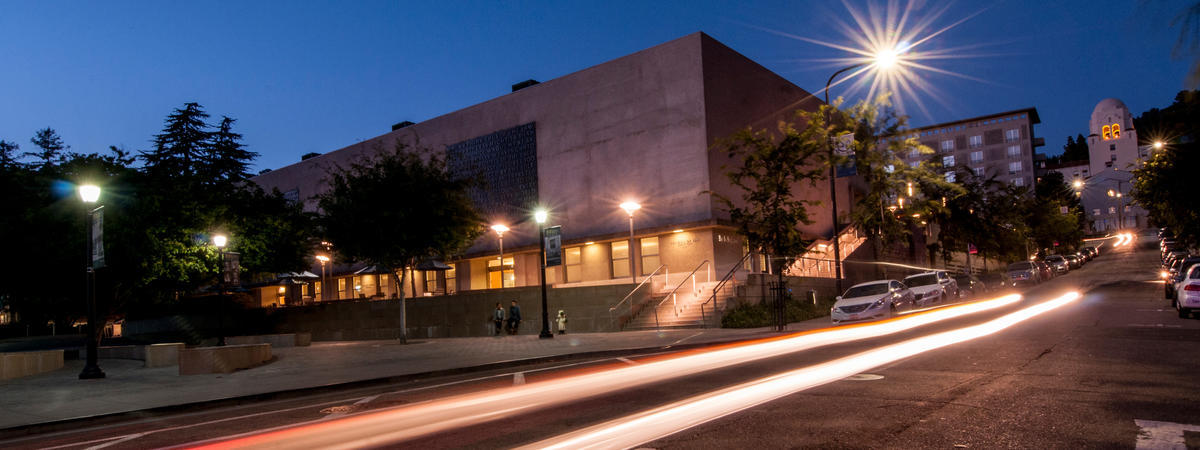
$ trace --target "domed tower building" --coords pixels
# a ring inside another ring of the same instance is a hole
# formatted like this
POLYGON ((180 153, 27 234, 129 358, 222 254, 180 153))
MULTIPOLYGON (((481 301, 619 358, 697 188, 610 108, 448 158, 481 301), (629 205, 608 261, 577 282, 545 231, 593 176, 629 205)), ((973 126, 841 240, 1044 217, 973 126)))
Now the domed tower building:
POLYGON ((1092 232, 1099 233, 1138 228, 1147 226, 1147 211, 1134 204, 1131 195, 1133 176, 1132 170, 1139 164, 1148 149, 1138 147, 1137 133, 1133 126, 1133 117, 1124 103, 1120 99, 1106 98, 1098 103, 1094 109, 1089 124, 1090 133, 1088 137, 1090 175, 1079 189, 1079 195, 1092 232))

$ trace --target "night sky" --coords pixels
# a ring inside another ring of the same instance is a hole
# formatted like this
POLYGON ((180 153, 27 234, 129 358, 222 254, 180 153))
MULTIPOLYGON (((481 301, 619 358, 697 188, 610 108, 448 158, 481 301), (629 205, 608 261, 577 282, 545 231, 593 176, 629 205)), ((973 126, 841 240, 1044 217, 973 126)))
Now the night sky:
MULTIPOLYGON (((430 2, 426 4, 392 1, 40 2, 0 0, 0 137, 30 149, 29 139, 39 127, 53 126, 76 151, 101 151, 112 145, 143 151, 170 111, 188 101, 200 102, 214 117, 233 116, 250 149, 261 154, 254 171, 291 164, 308 152, 327 152, 387 132, 392 124, 405 120, 418 122, 509 93, 511 84, 531 78, 546 81, 701 30, 810 92, 817 92, 837 66, 827 60, 849 56, 845 52, 781 35, 788 34, 854 47, 855 43, 833 23, 852 20, 841 2, 642 2, 430 2)), ((928 111, 905 102, 911 125, 918 126, 1031 106, 1038 108, 1043 123, 1034 129, 1048 143, 1040 151, 1056 155, 1069 134, 1085 133, 1092 107, 1104 97, 1119 97, 1136 115, 1149 108, 1167 106, 1184 84, 1189 59, 1172 54, 1180 29, 1169 22, 1191 2, 1175 0, 1079 1, 1012 0, 999 2, 964 1, 952 5, 934 21, 928 32, 971 18, 921 45, 964 57, 929 61, 928 65, 963 76, 919 72, 936 94, 920 93, 928 111)), ((918 1, 913 16, 928 17, 946 4, 918 1)), ((867 14, 866 2, 848 2, 851 9, 867 14)))

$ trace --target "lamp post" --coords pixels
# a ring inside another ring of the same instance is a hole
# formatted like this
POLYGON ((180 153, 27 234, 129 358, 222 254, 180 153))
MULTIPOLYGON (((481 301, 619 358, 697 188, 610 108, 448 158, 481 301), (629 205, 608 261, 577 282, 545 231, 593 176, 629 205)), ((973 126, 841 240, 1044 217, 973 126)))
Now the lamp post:
POLYGON ((629 240, 628 255, 630 262, 630 273, 632 282, 636 284, 636 275, 633 251, 635 243, 634 233, 633 216, 634 212, 640 209, 641 205, 632 201, 626 201, 618 206, 628 214, 629 220, 630 237, 629 240))
POLYGON ((218 250, 219 255, 218 284, 219 293, 218 296, 219 308, 218 341, 217 346, 226 346, 224 316, 225 259, 224 250, 228 239, 224 234, 217 234, 212 237, 213 244, 218 250))
POLYGON ((322 272, 321 277, 321 283, 322 287, 321 292, 321 301, 327 300, 327 292, 329 288, 328 284, 326 280, 326 265, 331 259, 326 255, 317 255, 316 258, 320 263, 322 272))
POLYGON ((90 205, 98 202, 101 190, 98 186, 90 185, 81 185, 78 189, 79 194, 86 207, 86 239, 87 256, 85 268, 85 303, 88 317, 86 343, 86 362, 85 366, 79 375, 79 379, 93 379, 106 378, 105 374, 98 365, 98 345, 100 328, 97 327, 98 317, 94 293, 95 271, 93 260, 93 240, 94 214, 101 209, 103 204, 91 209, 90 205))
MULTIPOLYGON (((836 290, 842 293, 842 276, 837 202, 836 189, 836 166, 834 162, 834 149, 827 133, 826 138, 826 145, 828 149, 830 165, 829 172, 833 230, 834 261, 836 290)), ((827 81, 824 90, 825 105, 829 105, 829 89, 837 76, 848 71, 871 65, 880 70, 888 70, 899 62, 901 56, 908 48, 895 47, 877 52, 870 60, 854 64, 843 68, 833 73, 827 81)), ((827 108, 825 118, 825 126, 829 127, 830 117, 827 108)))
POLYGON ((509 231, 508 227, 502 224, 496 224, 491 226, 491 229, 496 232, 498 239, 500 256, 499 257, 499 266, 501 278, 500 288, 504 288, 504 267, 503 254, 504 256, 503 247, 503 233, 509 231))
POLYGON ((545 272, 545 232, 544 224, 548 217, 548 213, 543 209, 538 209, 535 213, 535 220, 539 229, 539 276, 541 287, 541 315, 542 329, 539 335, 540 339, 551 339, 554 337, 549 328, 549 322, 546 281, 545 272))

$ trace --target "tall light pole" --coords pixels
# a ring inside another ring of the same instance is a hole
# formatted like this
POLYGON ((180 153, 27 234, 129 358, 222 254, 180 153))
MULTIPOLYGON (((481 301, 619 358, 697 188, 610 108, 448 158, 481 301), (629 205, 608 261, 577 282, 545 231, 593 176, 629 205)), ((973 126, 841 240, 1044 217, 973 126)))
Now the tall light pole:
MULTIPOLYGON (((837 292, 842 292, 842 278, 838 215, 836 189, 836 174, 835 153, 831 140, 826 132, 826 145, 828 149, 830 167, 829 172, 831 205, 832 209, 834 262, 837 292)), ((880 70, 886 70, 895 66, 899 61, 901 55, 908 49, 897 47, 877 52, 871 60, 862 62, 845 67, 833 73, 827 82, 824 89, 824 100, 827 107, 825 117, 825 126, 829 127, 830 117, 828 109, 829 102, 829 91, 833 81, 839 75, 848 71, 871 65, 880 70)))
POLYGON ((219 327, 218 346, 222 346, 226 345, 224 312, 225 262, 225 258, 224 249, 227 244, 228 238, 222 234, 217 234, 212 237, 213 244, 218 250, 219 255, 218 286, 219 292, 218 296, 219 308, 219 327))
POLYGON ((86 362, 85 366, 79 375, 79 379, 93 379, 106 378, 105 374, 98 365, 98 343, 100 336, 100 329, 97 325, 98 317, 94 293, 95 269, 93 261, 93 240, 94 214, 104 206, 102 204, 92 209, 90 205, 98 202, 101 190, 98 186, 90 185, 83 185, 78 187, 78 192, 86 208, 86 242, 87 254, 85 274, 86 278, 85 300, 88 317, 86 343, 86 362))
POLYGON ((502 224, 496 224, 491 226, 491 229, 496 232, 498 239, 500 256, 499 257, 499 266, 501 282, 499 287, 504 288, 504 264, 503 257, 504 253, 503 248, 503 233, 509 231, 508 227, 502 224))
POLYGON ((321 301, 327 300, 327 292, 329 288, 328 284, 326 280, 326 265, 330 260, 329 256, 325 255, 317 255, 316 258, 320 263, 322 272, 321 277, 321 283, 322 287, 321 292, 321 301))
POLYGON ((629 245, 627 253, 630 261, 630 274, 632 282, 636 283, 636 276, 633 251, 635 243, 633 218, 634 212, 640 209, 641 205, 632 201, 626 201, 618 206, 627 213, 629 218, 629 228, 630 232, 629 245))
POLYGON ((554 337, 549 328, 549 322, 546 281, 545 272, 545 230, 544 225, 548 217, 548 213, 543 209, 538 209, 535 213, 535 220, 539 229, 539 276, 541 287, 541 315, 542 329, 538 338, 546 339, 550 339, 554 337))

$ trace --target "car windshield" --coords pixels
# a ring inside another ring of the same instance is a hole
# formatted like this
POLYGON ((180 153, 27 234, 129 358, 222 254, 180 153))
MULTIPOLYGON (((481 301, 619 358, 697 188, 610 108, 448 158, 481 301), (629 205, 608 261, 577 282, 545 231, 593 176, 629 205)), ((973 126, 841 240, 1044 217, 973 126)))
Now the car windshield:
POLYGON ((887 283, 877 283, 868 285, 856 286, 849 288, 843 296, 845 298, 851 298, 884 294, 889 292, 888 285, 887 283))
POLYGON ((1012 271, 1015 270, 1027 270, 1031 268, 1033 264, 1026 262, 1020 262, 1009 265, 1008 270, 1012 271))
POLYGON ((924 275, 919 275, 906 278, 905 281, 909 286, 921 286, 938 284, 938 280, 936 274, 926 274, 924 275))

